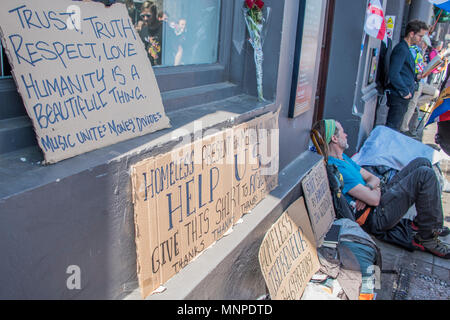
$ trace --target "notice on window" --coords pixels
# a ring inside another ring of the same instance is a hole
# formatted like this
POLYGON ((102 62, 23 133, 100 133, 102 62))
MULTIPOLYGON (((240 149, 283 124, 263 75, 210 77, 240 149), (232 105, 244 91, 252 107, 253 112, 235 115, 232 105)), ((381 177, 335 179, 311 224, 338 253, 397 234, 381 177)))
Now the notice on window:
POLYGON ((142 161, 132 166, 132 177, 134 212, 135 217, 138 276, 142 297, 146 297, 194 260, 201 253, 229 232, 234 224, 245 214, 250 212, 278 183, 278 112, 267 114, 245 123, 204 137, 204 138, 174 149, 170 152, 142 161))
POLYGON ((272 300, 298 300, 300 299, 307 284, 313 275, 319 270, 320 266, 317 254, 315 240, 304 202, 302 196, 290 206, 267 232, 260 247, 259 254, 259 261, 262 272, 272 300))
POLYGON ((326 234, 329 230, 335 218, 335 213, 326 170, 324 162, 320 161, 307 175, 302 181, 302 186, 312 227, 314 232, 317 245, 320 247, 326 234))
POLYGON ((47 0, 2 0, 2 9, 0 13, 0 26, 2 41, 12 68, 12 73, 34 127, 39 145, 43 152, 46 163, 53 163, 96 149, 171 126, 165 113, 157 83, 143 44, 130 19, 125 5, 120 3, 107 7, 97 2, 78 2, 66 0, 53 1, 47 0))

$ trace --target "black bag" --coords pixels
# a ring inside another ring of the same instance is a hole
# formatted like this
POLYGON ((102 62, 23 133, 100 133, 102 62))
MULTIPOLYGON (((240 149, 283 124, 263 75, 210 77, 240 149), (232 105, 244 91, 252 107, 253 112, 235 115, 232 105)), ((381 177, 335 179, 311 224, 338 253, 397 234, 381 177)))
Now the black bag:
POLYGON ((413 245, 414 233, 411 224, 411 220, 404 218, 392 228, 386 231, 380 232, 372 231, 371 233, 379 240, 392 244, 397 245, 409 251, 413 251, 416 249, 413 245))
POLYGON ((352 209, 346 199, 342 191, 344 186, 343 178, 336 165, 332 164, 327 164, 326 168, 327 170, 328 179, 334 207, 336 215, 336 219, 345 218, 355 221, 355 216, 352 209))

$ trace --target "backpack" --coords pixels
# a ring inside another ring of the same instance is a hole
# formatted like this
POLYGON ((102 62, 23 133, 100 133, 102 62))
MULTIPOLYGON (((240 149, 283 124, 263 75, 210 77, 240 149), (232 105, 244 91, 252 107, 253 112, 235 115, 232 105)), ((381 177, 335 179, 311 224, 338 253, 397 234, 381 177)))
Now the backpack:
POLYGON ((336 165, 332 164, 327 164, 326 167, 328 179, 334 207, 336 215, 336 219, 346 218, 355 221, 355 217, 352 209, 346 199, 342 191, 344 187, 344 183, 342 175, 339 171, 336 165))

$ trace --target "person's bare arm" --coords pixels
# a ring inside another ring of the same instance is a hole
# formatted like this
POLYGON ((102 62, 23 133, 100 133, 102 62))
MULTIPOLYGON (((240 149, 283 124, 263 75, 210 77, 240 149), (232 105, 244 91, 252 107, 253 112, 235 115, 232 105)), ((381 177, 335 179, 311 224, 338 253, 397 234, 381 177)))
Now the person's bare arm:
POLYGON ((375 189, 379 187, 380 185, 380 180, 379 178, 368 171, 362 168, 361 168, 360 172, 367 186, 371 189, 375 189))
POLYGON ((378 206, 380 201, 381 196, 380 185, 380 179, 365 169, 361 168, 360 172, 363 178, 366 183, 366 187, 360 184, 351 189, 348 193, 353 197, 360 201, 356 201, 357 210, 361 210, 365 207, 363 203, 367 204, 371 206, 378 206))
POLYGON ((363 184, 359 184, 347 192, 350 195, 356 199, 361 201, 371 206, 378 206, 380 202, 381 196, 381 192, 379 188, 380 187, 377 187, 372 190, 368 187, 361 185, 363 184))

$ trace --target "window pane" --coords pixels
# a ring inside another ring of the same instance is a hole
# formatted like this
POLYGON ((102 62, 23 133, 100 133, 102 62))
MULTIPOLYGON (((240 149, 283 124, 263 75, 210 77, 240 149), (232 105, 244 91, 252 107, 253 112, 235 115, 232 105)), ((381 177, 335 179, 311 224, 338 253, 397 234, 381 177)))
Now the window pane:
POLYGON ((5 51, 0 41, 0 80, 1 78, 10 77, 11 75, 11 68, 8 61, 5 51))
POLYGON ((218 43, 220 19, 220 0, 169 0, 139 1, 125 0, 130 15, 144 43, 151 62, 153 66, 169 66, 216 63, 218 59, 218 43))

